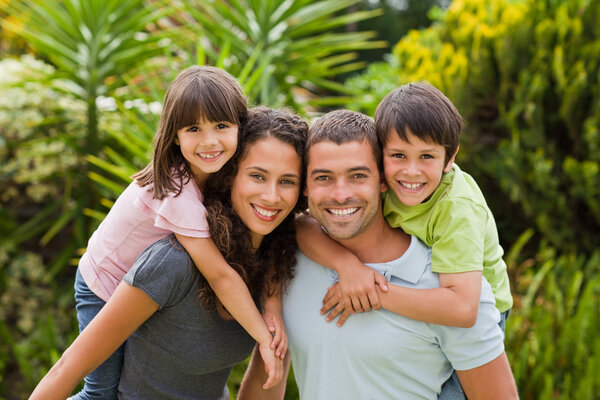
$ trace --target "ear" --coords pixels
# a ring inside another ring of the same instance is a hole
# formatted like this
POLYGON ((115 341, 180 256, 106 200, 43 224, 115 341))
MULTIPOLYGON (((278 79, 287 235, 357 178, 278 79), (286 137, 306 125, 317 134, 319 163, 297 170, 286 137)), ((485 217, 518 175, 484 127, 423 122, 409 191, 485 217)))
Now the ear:
POLYGON ((388 189, 389 188, 385 180, 383 173, 382 173, 380 177, 380 191, 383 193, 385 193, 388 189))
POLYGON ((177 135, 174 139, 175 144, 179 146, 180 144, 180 142, 178 137, 177 135))
POLYGON ((308 191, 306 183, 304 186, 303 192, 304 196, 308 197, 308 191))
POLYGON ((459 145, 449 161, 448 162, 443 171, 445 172, 443 173, 448 173, 450 172, 456 156, 459 150, 459 145))

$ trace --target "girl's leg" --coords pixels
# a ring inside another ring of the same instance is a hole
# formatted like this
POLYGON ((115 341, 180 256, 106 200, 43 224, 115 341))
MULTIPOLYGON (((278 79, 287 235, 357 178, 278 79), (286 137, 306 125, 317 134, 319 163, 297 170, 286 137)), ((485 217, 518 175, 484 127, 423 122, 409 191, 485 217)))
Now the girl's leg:
MULTIPOLYGON (((116 400, 118 387, 121 371, 123 365, 124 345, 123 345, 101 365, 84 379, 85 384, 83 390, 70 398, 74 400, 89 400, 93 399, 116 400)), ((80 334, 91 321, 104 305, 106 303, 91 291, 83 279, 78 269, 76 274, 75 285, 75 295, 77 315, 80 334)))

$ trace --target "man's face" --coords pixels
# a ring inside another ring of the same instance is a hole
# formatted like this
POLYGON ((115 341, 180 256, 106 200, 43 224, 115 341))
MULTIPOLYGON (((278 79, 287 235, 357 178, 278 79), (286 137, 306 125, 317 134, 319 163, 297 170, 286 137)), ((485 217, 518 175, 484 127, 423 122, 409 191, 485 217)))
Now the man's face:
POLYGON ((380 192, 387 188, 383 182, 368 141, 361 142, 355 141, 338 145, 333 142, 327 141, 312 145, 309 150, 309 161, 307 167, 307 185, 305 190, 308 200, 311 215, 315 217, 333 238, 339 240, 349 239, 367 231, 373 224, 378 216, 382 218, 380 210, 380 192))

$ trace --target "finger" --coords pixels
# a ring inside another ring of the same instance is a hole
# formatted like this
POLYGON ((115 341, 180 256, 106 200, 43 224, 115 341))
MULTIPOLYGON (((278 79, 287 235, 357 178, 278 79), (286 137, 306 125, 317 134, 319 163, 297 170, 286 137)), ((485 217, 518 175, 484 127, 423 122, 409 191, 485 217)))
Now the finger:
POLYGON ((277 349, 279 358, 283 360, 287 351, 288 342, 287 341, 287 335, 282 335, 282 338, 279 344, 277 349))
POLYGON ((360 298, 353 296, 352 298, 351 296, 352 306, 353 310, 357 312, 364 312, 364 310, 361 303, 360 298))
POLYGON ((332 297, 325 303, 324 303, 322 308, 321 309, 321 315, 325 315, 328 311, 341 303, 339 303, 337 298, 332 297))
POLYGON ((383 292, 387 292, 388 290, 388 285, 387 281, 384 276, 379 273, 375 272, 374 276, 375 282, 380 288, 383 292))
POLYGON ((379 298, 376 291, 375 290, 371 290, 368 294, 368 298, 371 306, 372 306, 373 309, 378 310, 382 307, 381 306, 379 298))
POLYGON ((328 303, 335 297, 334 292, 330 291, 328 291, 324 297, 322 303, 324 305, 328 303))
POLYGON ((347 310, 344 310, 341 315, 339 319, 338 318, 337 326, 340 327, 344 324, 349 317, 349 316, 353 314, 354 313, 347 310))
POLYGON ((344 310, 344 306, 342 304, 338 304, 337 306, 333 308, 329 314, 327 315, 326 320, 327 322, 331 322, 336 317, 344 310))
POLYGON ((281 329, 277 329, 274 333, 273 338, 271 342, 271 349, 276 349, 276 348, 279 344, 281 340, 281 329))
POLYGON ((359 297, 359 298, 363 311, 363 312, 367 312, 371 310, 371 306, 368 295, 365 294, 359 297))

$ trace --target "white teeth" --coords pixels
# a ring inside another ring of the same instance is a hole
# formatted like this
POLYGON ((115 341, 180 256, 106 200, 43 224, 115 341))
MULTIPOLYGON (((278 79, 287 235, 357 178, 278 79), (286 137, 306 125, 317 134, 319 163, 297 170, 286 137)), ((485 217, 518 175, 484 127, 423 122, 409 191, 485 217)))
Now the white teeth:
POLYGON ((354 213, 359 209, 356 207, 352 207, 354 208, 336 209, 328 209, 331 213, 337 216, 346 216, 354 213))
POLYGON ((216 157, 220 155, 221 153, 222 152, 218 152, 214 153, 198 153, 201 158, 211 159, 216 157))
POLYGON ((425 184, 421 183, 410 183, 400 182, 401 185, 406 188, 409 189, 415 190, 420 188, 425 184))
POLYGON ((270 211, 257 207, 259 206, 253 205, 252 205, 255 210, 260 214, 266 217, 271 217, 277 214, 280 211, 270 211))

